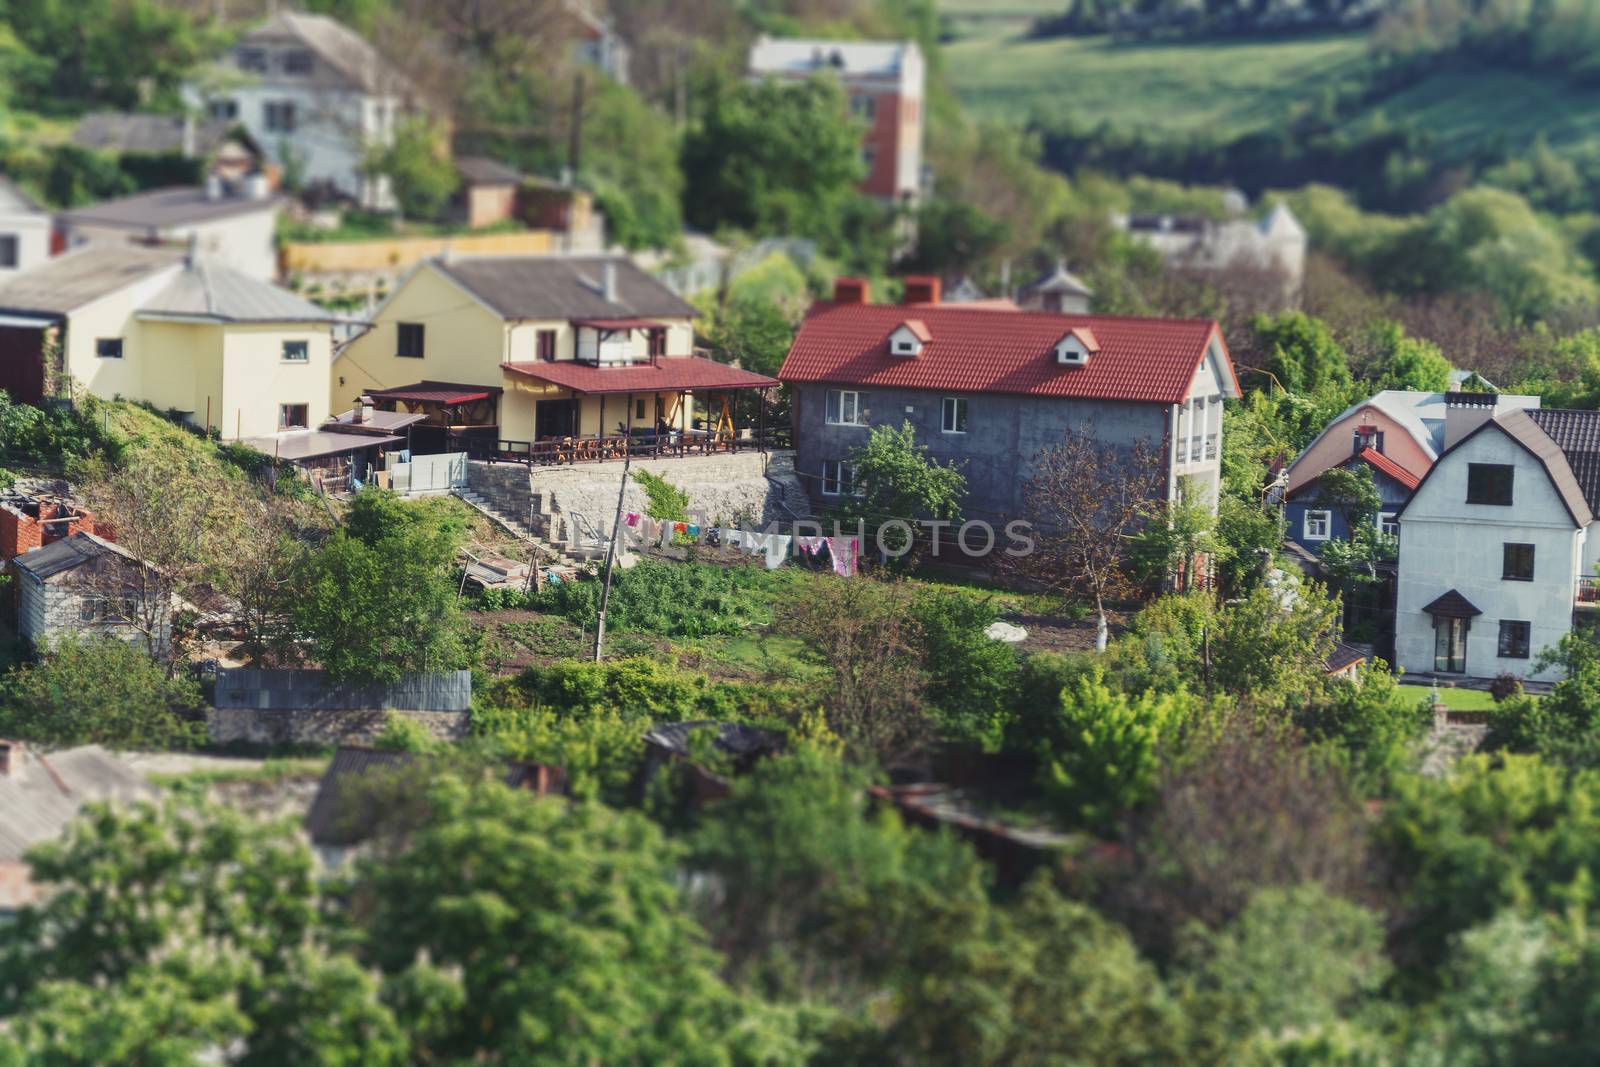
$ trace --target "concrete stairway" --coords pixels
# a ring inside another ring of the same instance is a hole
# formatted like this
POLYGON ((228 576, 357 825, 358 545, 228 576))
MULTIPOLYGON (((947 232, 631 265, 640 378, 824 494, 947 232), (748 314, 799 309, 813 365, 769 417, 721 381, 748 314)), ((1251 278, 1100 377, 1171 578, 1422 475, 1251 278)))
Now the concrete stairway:
POLYGON ((555 556, 579 563, 605 557, 605 546, 587 542, 577 543, 583 539, 554 505, 554 501, 546 494, 532 490, 529 470, 521 465, 474 462, 468 465, 468 488, 456 491, 456 495, 515 536, 540 546, 555 556))

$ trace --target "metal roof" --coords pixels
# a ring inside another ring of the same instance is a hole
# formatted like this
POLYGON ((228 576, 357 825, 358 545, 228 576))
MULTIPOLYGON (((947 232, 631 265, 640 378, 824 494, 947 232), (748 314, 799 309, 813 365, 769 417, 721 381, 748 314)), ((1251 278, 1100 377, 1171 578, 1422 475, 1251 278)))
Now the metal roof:
POLYGON ((87 801, 130 801, 154 795, 158 791, 139 773, 109 751, 95 744, 42 755, 24 750, 20 772, 0 777, 0 861, 19 861, 31 846, 56 838, 87 801))
POLYGON ((515 169, 499 161, 486 157, 469 156, 456 158, 456 170, 463 183, 470 185, 519 185, 523 180, 523 175, 515 169))
MULTIPOLYGON (((919 306, 915 312, 930 336, 917 357, 891 356, 887 342, 891 333, 906 320, 906 309, 901 306, 826 302, 816 304, 802 323, 778 376, 785 383, 816 383, 1177 404, 1188 396, 1197 369, 1221 334, 1215 321, 1003 311, 962 305, 919 306), (1057 361, 1054 346, 1073 332, 1090 348, 1099 348, 1083 365, 1066 365, 1057 361)), ((1239 395, 1230 362, 1222 345, 1221 382, 1225 395, 1239 395)))
POLYGON ((375 447, 387 447, 404 443, 405 438, 391 435, 376 435, 357 432, 333 432, 321 430, 292 430, 275 434, 244 438, 242 443, 266 455, 285 462, 298 462, 359 451, 375 447))
POLYGON ((624 256, 585 257, 550 255, 545 256, 437 258, 428 263, 508 320, 546 320, 663 318, 691 318, 698 314, 695 308, 624 256), (603 292, 607 267, 615 271, 615 300, 607 300, 603 292))
POLYGON ((360 423, 354 421, 355 411, 351 410, 336 415, 323 424, 323 429, 349 434, 381 435, 405 429, 425 420, 428 414, 375 410, 369 412, 360 423))
POLYGON ((701 357, 663 357, 656 362, 609 367, 595 366, 568 360, 506 363, 501 366, 509 372, 545 381, 586 395, 688 390, 763 389, 777 386, 779 382, 775 379, 701 357))
POLYGON ((280 197, 253 198, 245 196, 227 196, 212 198, 202 186, 182 186, 159 189, 110 200, 63 212, 60 219, 72 225, 107 226, 154 232, 239 215, 278 210, 282 202, 280 197))
POLYGON ((501 386, 480 386, 424 380, 415 384, 388 389, 368 390, 367 395, 377 399, 423 403, 434 403, 446 406, 488 399, 499 394, 503 391, 501 386))
POLYGON ((74 570, 109 553, 113 553, 131 562, 138 562, 136 558, 124 548, 90 533, 81 531, 18 556, 12 560, 13 565, 41 581, 47 580, 57 575, 74 570))
POLYGON ((15 312, 32 312, 60 316, 182 264, 184 255, 179 250, 108 242, 82 247, 0 283, 0 310, 15 312))
POLYGON ((220 322, 332 322, 336 317, 325 309, 273 284, 252 278, 238 271, 202 259, 187 264, 168 286, 140 307, 141 316, 171 316, 220 322))
POLYGON ((188 156, 210 157, 229 139, 230 122, 220 119, 197 121, 178 115, 100 111, 84 115, 71 132, 72 143, 85 147, 121 153, 152 154, 178 154, 188 156))

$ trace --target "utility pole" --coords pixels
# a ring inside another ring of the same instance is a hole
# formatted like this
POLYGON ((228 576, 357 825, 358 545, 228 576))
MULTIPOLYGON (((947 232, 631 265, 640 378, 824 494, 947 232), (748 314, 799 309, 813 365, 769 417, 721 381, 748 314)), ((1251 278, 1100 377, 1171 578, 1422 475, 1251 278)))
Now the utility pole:
POLYGON ((622 477, 604 571, 602 594, 597 619, 593 658, 596 663, 601 662, 607 609, 617 546, 620 534, 625 494, 631 462, 631 450, 625 451, 622 477))
POLYGON ((574 76, 572 95, 567 166, 569 174, 568 181, 574 185, 578 182, 582 163, 582 148, 584 115, 585 77, 583 70, 579 70, 574 76))

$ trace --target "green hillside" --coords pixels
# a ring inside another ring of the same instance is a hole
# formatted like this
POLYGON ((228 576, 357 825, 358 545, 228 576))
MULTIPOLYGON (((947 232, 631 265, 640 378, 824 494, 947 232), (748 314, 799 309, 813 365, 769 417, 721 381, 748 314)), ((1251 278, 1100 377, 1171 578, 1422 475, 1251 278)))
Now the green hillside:
MULTIPOLYGON (((1183 137, 1197 133, 1224 140, 1271 128, 1333 86, 1356 84, 1368 66, 1367 35, 1358 32, 1278 39, 1209 40, 1196 42, 1115 43, 1110 37, 1068 37, 1033 40, 1014 33, 976 34, 955 40, 945 48, 946 70, 959 99, 977 114, 1016 121, 1042 116, 1093 125, 1103 120, 1119 131, 1183 137)), ((1475 69, 1446 69, 1365 106, 1347 122, 1354 133, 1378 123, 1403 124, 1431 133, 1437 157, 1459 159, 1489 144, 1515 150, 1541 136, 1557 151, 1600 142, 1600 87, 1582 87, 1565 78, 1481 66, 1475 69)), ((946 6, 950 14, 966 10, 960 1, 946 6)))
POLYGON ((1313 99, 1324 85, 1357 74, 1366 62, 1367 48, 1363 34, 1341 34, 1290 39, 1129 44, 1115 43, 1108 37, 1029 39, 1017 37, 975 37, 951 43, 945 50, 946 69, 960 100, 977 114, 1021 121, 1035 114, 1064 115, 1092 124, 1104 120, 1119 129, 1181 134, 1203 131, 1227 137, 1266 128, 1282 120, 1296 103, 1313 99))

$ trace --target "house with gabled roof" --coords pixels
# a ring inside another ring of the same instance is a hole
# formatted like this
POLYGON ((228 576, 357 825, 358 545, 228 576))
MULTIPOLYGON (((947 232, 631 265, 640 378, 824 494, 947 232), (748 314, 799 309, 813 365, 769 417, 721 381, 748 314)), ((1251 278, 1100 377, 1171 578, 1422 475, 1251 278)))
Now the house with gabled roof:
MULTIPOLYGON (((1329 542, 1349 538, 1346 518, 1322 498, 1321 476, 1332 468, 1369 469, 1380 495, 1380 510, 1373 520, 1379 529, 1392 535, 1396 530, 1395 515, 1446 448, 1447 393, 1385 390, 1346 409, 1323 429, 1285 471, 1280 496, 1289 540, 1312 555, 1320 555, 1329 542)), ((1496 412, 1540 406, 1537 396, 1483 393, 1496 412)))
POLYGON ((1594 520, 1600 505, 1600 412, 1551 409, 1495 409, 1492 393, 1449 393, 1446 448, 1396 515, 1400 531, 1396 615, 1396 660, 1407 673, 1444 678, 1492 678, 1505 673, 1535 681, 1557 681, 1560 668, 1539 669, 1538 658, 1572 630, 1575 614, 1600 608, 1600 534, 1594 520))
POLYGON ((28 403, 80 389, 106 399, 122 397, 180 413, 197 426, 215 428, 229 439, 321 424, 329 415, 327 386, 333 316, 325 310, 281 288, 178 249, 117 243, 88 245, 0 283, 0 387, 28 403))
POLYGON ((660 440, 713 442, 722 431, 722 414, 738 405, 734 396, 774 388, 777 380, 694 354, 693 306, 623 256, 436 257, 419 264, 376 311, 371 329, 346 345, 331 365, 331 402, 337 410, 366 395, 381 409, 427 413, 414 432, 418 450, 463 450, 470 443, 537 463, 609 458, 621 441, 637 439, 653 446, 660 440))
POLYGON ((0 174, 0 279, 44 263, 53 253, 52 229, 53 225, 51 214, 33 197, 9 178, 0 174))
POLYGON ((865 282, 841 278, 832 300, 816 303, 803 321, 778 377, 791 387, 796 467, 817 505, 826 507, 855 490, 850 455, 867 441, 873 427, 910 423, 932 459, 959 464, 966 473, 968 518, 1021 517, 1022 495, 1036 454, 1086 425, 1100 441, 1129 446, 1146 441, 1161 457, 1165 499, 1176 499, 1185 483, 1215 504, 1219 487, 1223 400, 1240 392, 1219 326, 1214 321, 1060 314, 937 303, 937 288, 907 279, 911 305, 871 304, 865 282))
POLYGON ((410 105, 411 88, 405 74, 354 31, 329 16, 281 10, 238 38, 224 63, 234 76, 227 85, 204 89, 191 86, 186 95, 211 120, 240 125, 283 172, 297 174, 308 191, 328 193, 372 209, 388 209, 394 202, 387 176, 368 174, 364 165, 369 149, 390 143, 399 118, 410 105))

